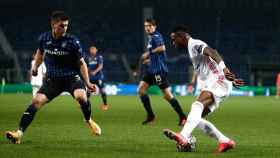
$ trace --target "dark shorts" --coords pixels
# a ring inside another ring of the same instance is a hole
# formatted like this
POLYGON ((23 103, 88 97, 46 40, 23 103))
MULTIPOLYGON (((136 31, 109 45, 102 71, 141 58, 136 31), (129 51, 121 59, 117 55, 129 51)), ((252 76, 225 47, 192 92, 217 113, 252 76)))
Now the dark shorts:
POLYGON ((142 81, 143 81, 147 83, 151 86, 152 85, 156 85, 161 89, 165 89, 169 87, 170 85, 166 74, 149 74, 147 73, 143 76, 142 81))
POLYGON ((93 84, 96 84, 97 85, 99 89, 103 89, 104 87, 104 81, 102 80, 91 80, 89 81, 93 84))
POLYGON ((82 89, 86 90, 85 85, 79 76, 78 75, 76 76, 64 78, 46 78, 43 83, 42 87, 39 89, 38 93, 40 93, 45 94, 48 99, 51 100, 58 96, 59 95, 63 92, 69 92, 73 97, 75 89, 82 89))

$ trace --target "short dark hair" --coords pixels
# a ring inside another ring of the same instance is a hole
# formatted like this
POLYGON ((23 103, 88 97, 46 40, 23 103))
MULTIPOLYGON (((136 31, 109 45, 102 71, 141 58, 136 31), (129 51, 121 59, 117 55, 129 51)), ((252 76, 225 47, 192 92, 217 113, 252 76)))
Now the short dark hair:
POLYGON ((51 21, 65 21, 70 19, 68 15, 65 15, 67 14, 63 11, 56 10, 58 11, 53 11, 51 15, 51 21))
POLYGON ((189 26, 182 25, 178 25, 175 27, 174 28, 172 31, 173 33, 182 32, 190 34, 191 30, 189 26))
POLYGON ((147 18, 146 20, 145 18, 145 22, 151 23, 153 26, 156 26, 156 20, 155 20, 151 18, 147 18))

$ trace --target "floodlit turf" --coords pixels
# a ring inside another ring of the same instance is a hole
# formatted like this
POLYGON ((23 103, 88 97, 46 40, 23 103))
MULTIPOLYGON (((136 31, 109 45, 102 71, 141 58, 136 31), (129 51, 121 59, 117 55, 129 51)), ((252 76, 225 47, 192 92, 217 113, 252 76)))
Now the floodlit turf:
MULTIPOLYGON (((232 97, 222 103, 221 107, 212 115, 207 118, 212 122, 228 136, 234 139, 237 143, 237 148, 228 152, 217 155, 213 153, 217 146, 216 141, 203 135, 200 131, 196 130, 193 134, 197 137, 198 143, 197 151, 192 153, 177 153, 175 147, 175 143, 165 138, 162 133, 162 129, 169 128, 176 130, 180 129, 177 125, 178 121, 175 113, 168 104, 159 96, 152 96, 151 99, 157 117, 156 122, 152 125, 143 126, 141 123, 145 118, 145 114, 140 102, 136 96, 109 96, 108 100, 111 105, 109 111, 103 112, 100 108, 101 100, 99 96, 91 97, 94 119, 98 122, 102 129, 102 136, 98 137, 90 135, 89 129, 85 125, 81 112, 77 105, 70 96, 60 96, 47 105, 36 115, 35 119, 24 135, 23 144, 19 145, 10 144, 4 136, 4 131, 15 129, 17 126, 22 113, 30 102, 31 95, 27 94, 11 94, 7 95, 0 95, 0 132, 2 136, 0 138, 0 158, 38 158, 43 157, 47 158, 54 157, 76 158, 81 157, 87 158, 92 157, 100 158, 104 157, 111 158, 159 158, 164 157, 173 158, 177 157, 204 158, 213 157, 224 158, 240 158, 244 157, 257 158, 280 157, 280 99, 277 100, 272 97, 232 97)), ((179 102, 183 105, 184 111, 188 111, 194 97, 178 97, 179 102)))

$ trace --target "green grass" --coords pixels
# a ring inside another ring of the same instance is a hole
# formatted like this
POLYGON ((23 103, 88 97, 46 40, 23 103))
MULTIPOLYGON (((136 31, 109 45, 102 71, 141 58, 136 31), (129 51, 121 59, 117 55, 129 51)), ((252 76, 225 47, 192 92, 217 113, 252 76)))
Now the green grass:
MULTIPOLYGON (((237 142, 237 148, 228 152, 218 155, 213 154, 218 142, 204 135, 199 131, 195 131, 194 134, 198 140, 197 151, 192 153, 177 153, 175 147, 175 143, 164 137, 162 133, 162 129, 169 128, 176 130, 180 129, 177 125, 177 117, 168 104, 159 96, 151 96, 154 110, 157 115, 157 121, 152 125, 146 126, 140 125, 146 116, 137 96, 109 96, 108 100, 111 105, 109 111, 105 112, 101 111, 99 105, 101 103, 100 97, 95 96, 91 98, 93 106, 93 113, 94 119, 98 122, 102 129, 102 136, 98 137, 91 136, 89 130, 85 124, 80 110, 77 105, 70 96, 62 96, 58 97, 37 113, 33 122, 24 135, 23 144, 19 145, 10 144, 6 139, 3 131, 16 129, 20 118, 30 101, 32 95, 26 94, 9 94, 7 95, 0 95, 0 158, 21 158, 60 157, 75 158, 82 157, 86 158, 90 157, 103 158, 101 157, 113 158, 149 158, 147 157, 158 158, 164 157, 173 158, 177 157, 204 158, 208 157, 229 158, 240 158, 244 157, 257 158, 280 157, 280 125, 279 121, 280 107, 280 100, 277 100, 272 97, 231 97, 223 103, 220 108, 207 118, 220 129, 220 130, 237 142)), ((195 98, 193 97, 178 97, 179 102, 181 103, 185 111, 189 110, 190 105, 195 98)))

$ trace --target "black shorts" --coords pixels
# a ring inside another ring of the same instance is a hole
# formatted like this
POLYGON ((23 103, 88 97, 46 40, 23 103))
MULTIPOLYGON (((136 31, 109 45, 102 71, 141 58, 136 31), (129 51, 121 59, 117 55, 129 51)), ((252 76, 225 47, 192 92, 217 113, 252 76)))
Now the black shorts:
POLYGON ((143 76, 142 81, 143 81, 147 83, 151 86, 152 85, 156 85, 161 89, 165 89, 169 87, 170 85, 166 74, 149 74, 147 73, 143 76))
POLYGON ((89 81, 93 84, 96 84, 97 85, 99 89, 103 89, 104 87, 104 81, 102 80, 91 80, 89 81))
POLYGON ((80 77, 81 76, 76 75, 76 76, 64 78, 46 78, 43 83, 42 87, 39 89, 38 93, 40 93, 45 94, 48 99, 51 100, 58 96, 59 95, 63 92, 69 92, 73 97, 75 89, 82 89, 86 90, 85 84, 83 82, 80 77))

